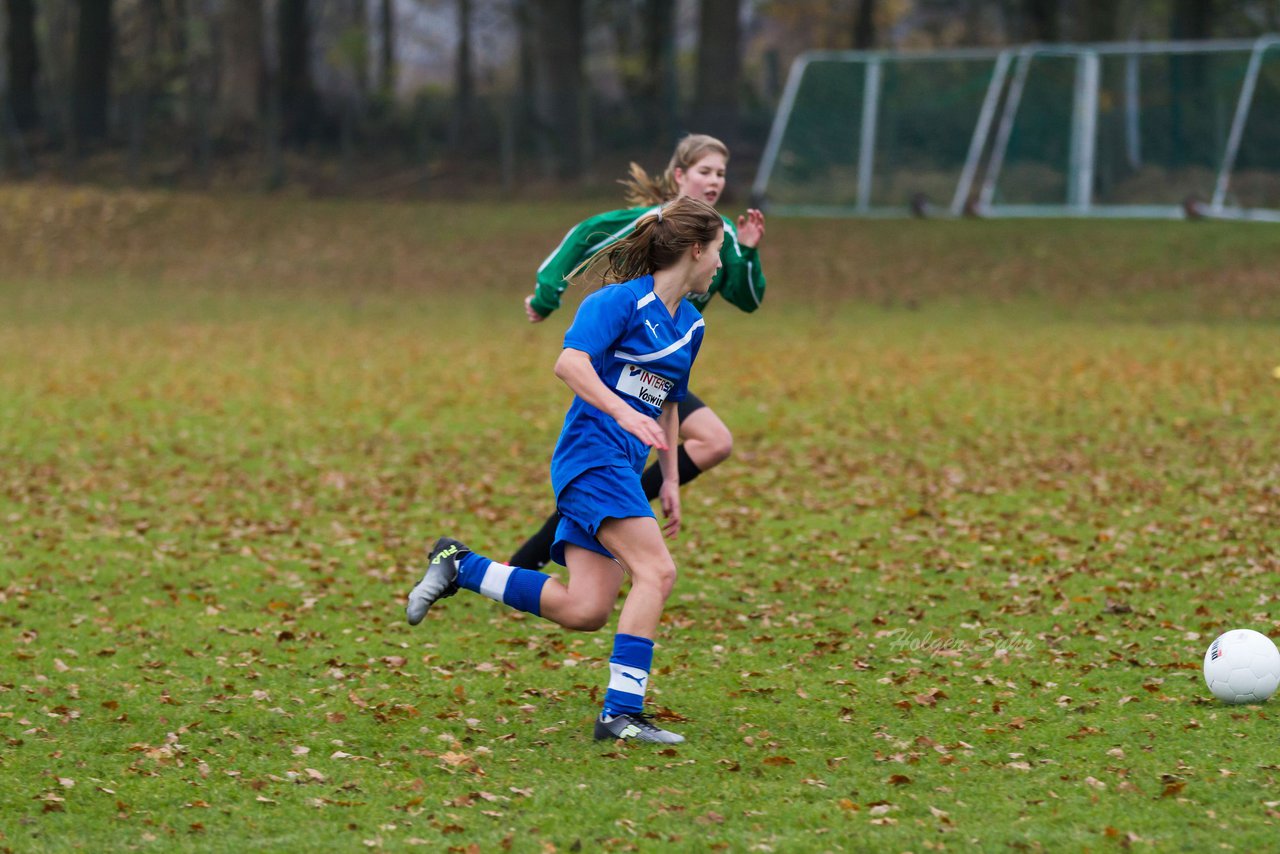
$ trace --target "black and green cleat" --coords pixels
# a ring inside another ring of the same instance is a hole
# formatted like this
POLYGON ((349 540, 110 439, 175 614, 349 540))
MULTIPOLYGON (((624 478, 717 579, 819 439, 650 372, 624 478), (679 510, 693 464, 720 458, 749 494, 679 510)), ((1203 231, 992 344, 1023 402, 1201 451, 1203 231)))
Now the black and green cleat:
POLYGON ((471 551, 463 544, 451 538, 441 537, 435 544, 429 556, 429 563, 423 577, 409 594, 406 609, 406 617, 410 625, 416 625, 424 619, 431 606, 441 599, 454 595, 458 590, 458 562, 471 551))
POLYGON ((611 717, 600 716, 594 724, 594 739, 599 740, 617 739, 664 744, 678 744, 685 741, 683 736, 660 728, 653 723, 649 716, 643 713, 626 713, 611 717))

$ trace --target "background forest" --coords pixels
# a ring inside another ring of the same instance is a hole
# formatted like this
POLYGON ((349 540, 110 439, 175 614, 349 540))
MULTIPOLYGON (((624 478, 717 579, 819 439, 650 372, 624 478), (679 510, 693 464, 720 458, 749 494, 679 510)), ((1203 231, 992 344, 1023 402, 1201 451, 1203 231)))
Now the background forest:
POLYGON ((688 129, 714 133, 732 144, 737 175, 745 175, 760 152, 790 62, 803 50, 847 48, 905 50, 1031 42, 1244 38, 1280 30, 1279 0, 609 0, 3 0, 0 84, 0 176, 154 186, 261 188, 302 187, 312 192, 369 195, 462 195, 608 186, 630 158, 660 167, 673 140, 688 129))

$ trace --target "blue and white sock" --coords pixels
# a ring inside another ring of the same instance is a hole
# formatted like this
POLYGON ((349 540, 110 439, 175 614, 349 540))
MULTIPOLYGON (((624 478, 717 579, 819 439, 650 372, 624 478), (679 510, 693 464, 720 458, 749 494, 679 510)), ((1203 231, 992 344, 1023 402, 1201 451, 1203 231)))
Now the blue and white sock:
POLYGON ((460 587, 474 591, 516 609, 540 616, 540 599, 542 588, 551 576, 537 571, 513 567, 494 561, 473 552, 464 556, 459 563, 458 583, 460 587))
POLYGON ((615 636, 613 653, 610 660, 611 677, 605 696, 603 713, 607 718, 626 713, 638 713, 643 711, 644 700, 652 663, 654 644, 653 640, 638 636, 620 633, 615 636))

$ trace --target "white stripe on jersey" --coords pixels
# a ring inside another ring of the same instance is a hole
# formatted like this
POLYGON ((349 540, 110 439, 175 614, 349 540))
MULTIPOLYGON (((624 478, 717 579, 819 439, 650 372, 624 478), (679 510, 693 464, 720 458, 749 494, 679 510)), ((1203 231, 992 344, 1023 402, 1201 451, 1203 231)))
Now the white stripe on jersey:
POLYGON ((537 268, 537 272, 541 272, 562 249, 577 226, 569 230, 556 248, 537 268))
POLYGON ((588 257, 594 254, 601 249, 620 239, 633 230, 640 220, 656 212, 662 206, 655 206, 655 207, 643 213, 623 228, 610 235, 595 245, 588 248, 587 253, 588 257))
POLYGON ((692 339, 694 331, 705 325, 704 319, 699 318, 682 338, 662 350, 646 354, 630 354, 620 350, 616 350, 613 355, 617 358, 636 363, 650 362, 664 357, 688 344, 692 339))
POLYGON ((726 235, 732 239, 734 250, 740 258, 742 255, 741 250, 736 231, 732 223, 728 218, 722 217, 725 226, 724 230, 726 235))
MULTIPOLYGON (((587 258, 602 248, 620 239, 632 230, 638 222, 646 216, 658 210, 662 206, 656 206, 634 220, 622 229, 614 233, 587 250, 587 258)), ((574 226, 567 232, 553 252, 548 255, 535 271, 540 274, 561 251, 578 226, 574 226)), ((562 278, 558 284, 557 293, 563 293, 567 286, 567 282, 562 278)))
POLYGON ((753 262, 747 261, 747 279, 748 287, 757 308, 761 305, 760 297, 754 285, 754 277, 753 262))
POLYGON ((651 292, 637 301, 636 308, 640 309, 646 306, 657 298, 656 292, 652 291, 651 292))

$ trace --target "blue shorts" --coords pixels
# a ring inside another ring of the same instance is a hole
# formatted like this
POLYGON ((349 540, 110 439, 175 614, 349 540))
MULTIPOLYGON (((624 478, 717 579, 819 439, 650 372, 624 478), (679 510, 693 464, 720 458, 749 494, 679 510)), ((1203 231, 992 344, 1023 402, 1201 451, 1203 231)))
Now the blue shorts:
POLYGON ((577 476, 563 488, 557 498, 557 509, 561 516, 551 551, 552 560, 561 565, 565 565, 564 553, 566 544, 571 543, 612 559, 613 555, 596 539, 596 534, 604 521, 611 518, 656 517, 641 485, 641 474, 626 466, 609 466, 590 469, 577 476))

